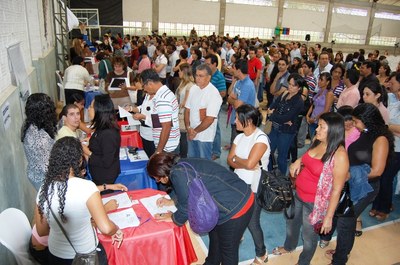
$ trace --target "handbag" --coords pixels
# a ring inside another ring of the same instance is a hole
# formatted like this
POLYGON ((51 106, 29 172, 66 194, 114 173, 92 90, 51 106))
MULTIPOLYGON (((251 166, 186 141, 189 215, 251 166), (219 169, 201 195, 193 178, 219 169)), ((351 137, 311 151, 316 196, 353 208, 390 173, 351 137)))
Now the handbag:
POLYGON ((349 187, 348 182, 346 182, 342 190, 340 195, 338 204, 335 212, 335 216, 340 217, 354 217, 354 210, 353 203, 351 200, 349 187))
MULTIPOLYGON (((67 235, 66 232, 52 210, 49 203, 49 208, 53 217, 57 223, 61 230, 64 235, 76 254, 72 262, 72 265, 99 265, 99 261, 96 248, 91 252, 89 253, 78 253, 67 235)), ((96 243, 96 239, 94 229, 93 232, 95 241, 96 243)), ((97 245, 94 246, 97 247, 97 245)))
POLYGON ((194 232, 198 234, 202 234, 210 232, 217 225, 219 218, 219 210, 214 200, 208 191, 204 184, 202 180, 198 175, 196 171, 189 163, 185 162, 179 162, 177 165, 184 167, 188 181, 188 201, 187 205, 188 211, 188 219, 191 227, 194 232), (194 172, 194 177, 190 176, 188 173, 188 167, 194 172))
POLYGON ((289 177, 283 175, 277 168, 272 171, 265 171, 261 166, 261 172, 260 183, 258 187, 257 194, 257 203, 265 210, 271 212, 279 212, 283 210, 285 215, 287 219, 294 219, 294 213, 293 210, 289 217, 287 210, 290 206, 294 207, 294 198, 291 181, 289 177))

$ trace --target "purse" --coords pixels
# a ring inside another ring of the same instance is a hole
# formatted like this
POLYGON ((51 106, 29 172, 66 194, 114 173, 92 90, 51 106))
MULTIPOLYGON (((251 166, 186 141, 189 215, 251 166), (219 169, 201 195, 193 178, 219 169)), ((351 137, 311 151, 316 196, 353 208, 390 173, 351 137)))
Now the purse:
POLYGON ((261 174, 260 181, 257 192, 257 203, 265 210, 271 212, 279 212, 283 210, 285 215, 287 219, 294 219, 294 211, 292 211, 291 215, 288 214, 287 210, 290 206, 294 207, 294 198, 291 181, 289 177, 283 175, 277 168, 272 171, 266 171, 262 168, 260 162, 261 174))
POLYGON ((185 169, 188 182, 188 204, 187 202, 188 218, 191 229, 198 234, 202 234, 210 232, 217 225, 219 218, 219 210, 214 200, 208 191, 204 184, 202 180, 198 175, 194 168, 188 163, 184 162, 180 162, 176 164, 181 166, 185 169), (191 177, 188 173, 187 168, 190 168, 194 173, 194 177, 191 177))
POLYGON ((353 203, 351 200, 349 187, 348 182, 346 182, 342 190, 340 195, 338 204, 335 212, 335 216, 340 217, 354 217, 354 210, 353 203))
MULTIPOLYGON (((49 208, 53 217, 57 223, 61 230, 64 235, 76 254, 72 262, 72 265, 99 265, 99 261, 96 248, 91 252, 89 253, 78 253, 67 235, 66 232, 52 210, 49 203, 49 208)), ((95 241, 96 243, 96 239, 94 229, 93 232, 95 241)), ((98 245, 94 246, 97 247, 97 246, 98 245)))

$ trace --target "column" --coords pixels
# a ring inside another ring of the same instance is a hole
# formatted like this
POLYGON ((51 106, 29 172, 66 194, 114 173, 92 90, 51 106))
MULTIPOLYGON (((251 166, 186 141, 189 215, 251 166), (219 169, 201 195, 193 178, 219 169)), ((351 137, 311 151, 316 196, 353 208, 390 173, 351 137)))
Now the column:
MULTIPOLYGON (((282 26, 284 5, 284 0, 277 0, 278 6, 278 10, 277 21, 276 26, 281 28, 282 26)), ((276 35, 278 36, 275 36, 277 41, 280 40, 280 35, 276 35)), ((275 28, 274 30, 274 36, 275 34, 275 28)))
POLYGON ((158 30, 159 22, 159 0, 152 0, 152 25, 151 27, 152 31, 158 30))
POLYGON ((220 7, 219 22, 218 31, 218 35, 223 36, 224 34, 225 19, 226 11, 226 0, 220 0, 220 7))
POLYGON ((329 38, 329 33, 330 33, 332 17, 333 7, 333 0, 329 0, 328 8, 328 12, 327 17, 326 24, 324 32, 324 43, 327 43, 329 38))
POLYGON ((369 45, 372 31, 374 20, 376 9, 376 2, 372 2, 371 8, 369 13, 369 21, 367 31, 365 45, 369 45))

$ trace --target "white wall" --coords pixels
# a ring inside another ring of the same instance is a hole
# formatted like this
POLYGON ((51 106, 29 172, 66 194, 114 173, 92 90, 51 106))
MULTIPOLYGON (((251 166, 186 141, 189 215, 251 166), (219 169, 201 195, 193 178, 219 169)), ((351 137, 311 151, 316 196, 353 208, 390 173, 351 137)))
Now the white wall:
POLYGON ((123 3, 123 20, 126 21, 151 22, 152 18, 152 0, 145 0, 147 1, 139 0, 124 0, 123 3))
POLYGON ((375 33, 375 31, 374 30, 379 30, 380 34, 377 36, 394 37, 400 38, 400 21, 396 20, 392 20, 376 18, 374 20, 373 27, 373 32, 371 33, 375 33))
POLYGON ((278 8, 274 7, 253 6, 249 5, 237 4, 227 4, 226 7, 225 26, 251 26, 256 27, 275 28, 277 20, 278 8))
POLYGON ((324 31, 326 24, 327 12, 323 13, 314 11, 307 10, 289 9, 284 9, 282 23, 282 27, 286 27, 290 28, 294 30, 304 30, 320 32, 324 31))
POLYGON ((196 23, 205 24, 214 24, 218 26, 219 20, 220 4, 218 3, 205 2, 192 0, 160 0, 159 9, 159 22, 177 22, 191 24, 191 23, 196 24, 196 23))

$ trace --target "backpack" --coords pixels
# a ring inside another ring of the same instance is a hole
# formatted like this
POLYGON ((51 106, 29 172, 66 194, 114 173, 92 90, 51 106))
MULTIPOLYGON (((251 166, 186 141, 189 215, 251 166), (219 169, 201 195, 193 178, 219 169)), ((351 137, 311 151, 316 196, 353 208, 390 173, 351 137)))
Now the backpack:
POLYGON ((292 184, 289 177, 283 175, 277 168, 272 171, 266 171, 261 168, 261 176, 260 181, 257 192, 257 203, 265 210, 271 212, 279 212, 283 210, 285 215, 289 219, 293 219, 294 215, 294 212, 289 216, 287 212, 287 207, 288 209, 291 204, 294 208, 294 197, 292 189, 292 184))
POLYGON ((198 234, 202 234, 210 232, 217 225, 219 218, 219 211, 217 206, 204 184, 202 180, 198 175, 194 168, 190 164, 186 162, 179 162, 177 165, 184 167, 188 181, 188 204, 187 202, 188 218, 191 229, 198 234), (191 176, 188 172, 188 167, 192 170, 194 175, 191 176))

